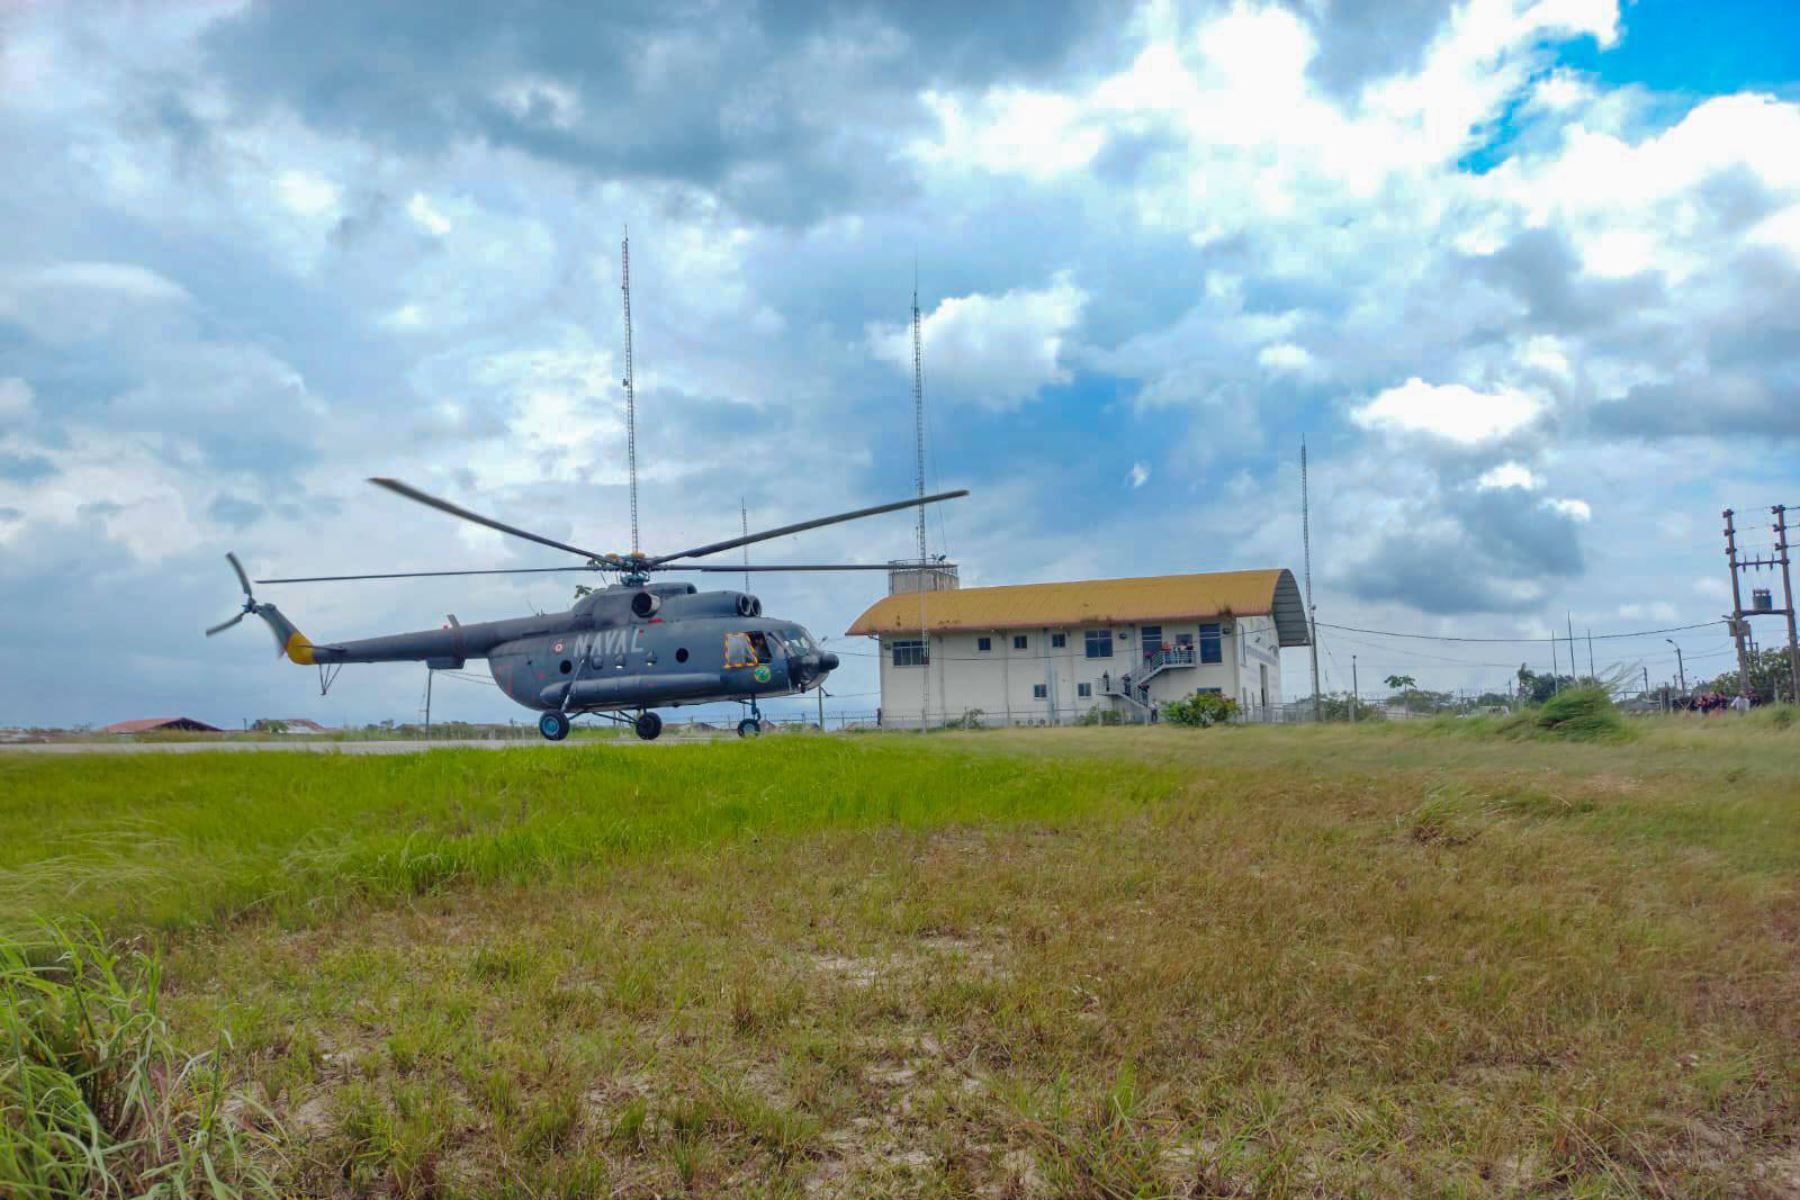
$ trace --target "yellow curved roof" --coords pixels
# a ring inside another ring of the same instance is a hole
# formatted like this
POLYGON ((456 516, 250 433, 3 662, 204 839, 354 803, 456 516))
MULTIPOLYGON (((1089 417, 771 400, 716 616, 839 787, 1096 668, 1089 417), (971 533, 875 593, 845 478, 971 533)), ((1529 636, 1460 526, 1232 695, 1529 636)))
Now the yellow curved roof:
MULTIPOLYGON (((1292 573, 1284 568, 1138 578, 966 588, 925 593, 925 626, 936 632, 1122 624, 1203 619, 1227 615, 1275 615, 1280 645, 1308 645, 1304 607, 1292 573)), ((882 598, 870 607, 847 629, 848 636, 920 632, 920 594, 900 593, 882 598)))

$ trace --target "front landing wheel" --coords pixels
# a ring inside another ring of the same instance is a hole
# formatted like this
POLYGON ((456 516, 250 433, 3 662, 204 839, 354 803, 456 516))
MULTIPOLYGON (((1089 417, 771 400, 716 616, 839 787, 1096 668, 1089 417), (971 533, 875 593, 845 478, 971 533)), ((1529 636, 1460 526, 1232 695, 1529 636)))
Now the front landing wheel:
POLYGON ((570 721, 562 712, 550 711, 541 715, 538 724, 539 731, 546 740, 556 743, 565 739, 570 730, 570 721))
POLYGON ((653 712, 645 712, 638 717, 634 723, 634 731, 641 740, 652 741, 659 737, 663 729, 663 722, 659 715, 653 712))
POLYGON ((762 730, 760 722, 754 718, 746 718, 737 725, 737 732, 740 738, 751 738, 759 736, 762 730))

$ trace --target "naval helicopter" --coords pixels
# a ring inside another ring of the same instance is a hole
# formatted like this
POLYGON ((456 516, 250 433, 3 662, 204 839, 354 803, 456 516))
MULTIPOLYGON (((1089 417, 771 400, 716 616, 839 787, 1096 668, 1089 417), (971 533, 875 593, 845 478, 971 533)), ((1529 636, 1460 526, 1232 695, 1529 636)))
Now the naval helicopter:
POLYGON ((773 538, 967 496, 967 490, 955 490, 839 513, 661 555, 598 553, 484 516, 390 478, 373 478, 370 483, 408 499, 496 531, 583 558, 574 566, 408 572, 257 579, 263 585, 587 571, 616 576, 616 582, 594 589, 566 611, 466 624, 451 616, 443 628, 329 643, 311 641, 273 604, 259 602, 235 552, 226 555, 245 595, 241 612, 205 631, 210 638, 255 615, 273 631, 278 653, 296 664, 317 666, 326 689, 342 664, 421 661, 431 669, 462 669, 469 659, 486 659, 495 683, 515 702, 539 712, 538 730, 550 742, 566 739, 573 718, 585 715, 630 725, 644 741, 659 737, 664 724, 656 709, 732 701, 748 709, 736 729, 741 738, 761 733, 760 699, 799 694, 819 687, 840 661, 797 622, 765 615, 759 598, 742 591, 699 591, 693 583, 654 581, 656 573, 889 570, 884 564, 712 565, 691 561, 773 538))

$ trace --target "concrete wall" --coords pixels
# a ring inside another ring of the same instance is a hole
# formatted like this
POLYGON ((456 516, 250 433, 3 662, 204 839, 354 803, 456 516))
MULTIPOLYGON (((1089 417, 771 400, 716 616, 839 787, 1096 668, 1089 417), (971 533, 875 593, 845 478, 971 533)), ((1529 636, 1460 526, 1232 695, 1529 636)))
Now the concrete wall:
MULTIPOLYGON (((1071 723, 1093 708, 1124 707, 1102 695, 1103 675, 1114 681, 1139 670, 1143 655, 1140 626, 1114 627, 1112 658, 1086 658, 1086 627, 975 631, 932 635, 929 668, 893 666, 891 636, 879 639, 883 724, 917 728, 923 703, 930 725, 956 720, 977 709, 986 724, 1071 723), (1065 634, 1065 646, 1052 646, 1054 633, 1065 634), (979 638, 990 638, 991 650, 980 651, 979 638), (1024 648, 1014 648, 1015 635, 1027 639, 1024 648), (1083 684, 1088 685, 1089 696, 1079 695, 1083 684), (1044 696, 1034 695, 1034 688, 1042 685, 1044 696)), ((1166 669, 1149 682, 1151 700, 1164 704, 1202 689, 1215 689, 1243 704, 1261 704, 1261 667, 1269 667, 1270 705, 1279 705, 1279 654, 1272 617, 1221 619, 1232 631, 1222 636, 1221 663, 1166 669)), ((1160 641, 1174 646, 1182 634, 1192 635, 1198 652, 1200 622, 1163 623, 1160 641)))

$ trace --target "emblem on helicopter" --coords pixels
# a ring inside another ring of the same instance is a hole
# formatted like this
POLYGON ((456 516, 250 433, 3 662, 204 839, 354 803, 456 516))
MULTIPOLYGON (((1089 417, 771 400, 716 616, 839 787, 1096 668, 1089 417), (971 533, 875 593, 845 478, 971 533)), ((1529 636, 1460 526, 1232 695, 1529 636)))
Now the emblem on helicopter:
POLYGON ((766 683, 770 681, 772 673, 767 665, 758 665, 753 672, 753 677, 757 683, 766 683))
POLYGON ((564 650, 564 643, 559 640, 554 643, 552 648, 554 653, 562 653, 564 650))

